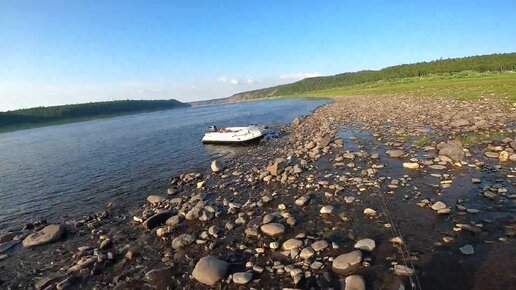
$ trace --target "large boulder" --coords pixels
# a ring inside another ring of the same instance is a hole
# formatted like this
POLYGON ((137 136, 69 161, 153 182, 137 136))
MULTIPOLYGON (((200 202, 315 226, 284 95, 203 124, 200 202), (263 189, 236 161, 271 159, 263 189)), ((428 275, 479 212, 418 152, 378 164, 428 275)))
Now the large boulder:
POLYGON ((464 153, 463 149, 462 144, 459 140, 451 140, 445 143, 441 143, 437 145, 437 149, 439 149, 439 155, 441 156, 445 156, 449 158, 455 162, 460 162, 462 161, 464 157, 464 153))
POLYGON ((267 170, 271 175, 276 176, 280 175, 284 170, 286 166, 286 160, 283 158, 276 158, 274 162, 267 167, 267 170))
POLYGON ((213 256, 205 256, 198 261, 191 275, 198 281, 204 284, 209 286, 213 285, 226 276, 227 270, 229 265, 227 262, 220 260, 213 256))
POLYGON ((46 244, 54 242, 60 239, 66 230, 64 226, 60 224, 51 224, 38 231, 27 236, 23 241, 23 246, 27 248, 46 244))

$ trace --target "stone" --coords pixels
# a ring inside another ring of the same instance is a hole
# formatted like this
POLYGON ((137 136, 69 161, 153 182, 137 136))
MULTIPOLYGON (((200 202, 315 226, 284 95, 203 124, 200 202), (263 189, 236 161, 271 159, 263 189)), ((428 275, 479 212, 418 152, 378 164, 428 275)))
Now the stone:
POLYGON ((391 149, 386 151, 387 156, 391 157, 392 158, 399 158, 405 155, 405 151, 398 149, 391 149))
POLYGON ((182 221, 183 217, 180 215, 174 215, 166 220, 165 224, 170 226, 174 226, 178 224, 182 221))
POLYGON ((332 214, 334 207, 331 205, 327 205, 325 206, 320 209, 320 213, 323 214, 332 214))
POLYGON ((213 256, 205 256, 198 261, 191 275, 198 281, 204 284, 209 286, 213 285, 226 276, 227 271, 229 264, 213 256))
POLYGON ((450 126, 453 127, 461 127, 469 125, 471 123, 468 120, 464 119, 456 119, 449 123, 450 126))
POLYGON ((172 215, 173 214, 169 211, 162 211, 164 212, 157 213, 150 217, 146 220, 143 222, 143 226, 149 230, 151 230, 159 226, 164 224, 172 215))
POLYGON ((508 162, 509 160, 509 153, 506 151, 501 151, 499 154, 498 158, 500 162, 508 162))
POLYGON ((368 216, 376 216, 376 211, 370 208, 366 208, 363 213, 368 216))
POLYGON ((300 120, 297 116, 292 122, 292 125, 295 127, 299 126, 300 122, 300 120))
POLYGON ((282 246, 284 250, 291 250, 296 248, 300 248, 303 244, 304 243, 300 240, 293 238, 290 239, 284 242, 282 246))
POLYGON ((326 135, 321 138, 320 143, 321 148, 327 147, 331 142, 331 137, 330 135, 326 135))
POLYGON ((165 200, 165 198, 161 196, 157 195, 150 195, 147 197, 147 201, 152 204, 156 204, 161 202, 165 200))
POLYGON ((18 233, 12 232, 7 232, 9 233, 4 233, 0 234, 0 243, 2 243, 12 240, 17 234, 18 233))
POLYGON ((376 245, 374 240, 373 240, 369 238, 365 238, 360 240, 355 243, 354 248, 357 249, 371 252, 372 251, 374 250, 376 245))
POLYGON ((145 273, 145 279, 148 283, 152 285, 154 289, 178 289, 173 286, 177 286, 177 282, 174 277, 173 268, 169 266, 170 267, 159 268, 153 269, 145 273))
POLYGON ((474 249, 472 245, 466 244, 468 245, 464 245, 464 246, 459 248, 462 254, 467 255, 473 255, 474 253, 474 249))
POLYGON ((304 259, 308 259, 314 255, 315 255, 315 251, 310 247, 306 247, 305 249, 304 247, 300 254, 300 257, 304 259))
POLYGON ((172 248, 174 249, 178 249, 183 248, 191 244, 195 241, 195 239, 192 235, 186 234, 182 234, 177 237, 173 239, 172 244, 172 248))
POLYGON ((446 166, 437 164, 433 164, 435 165, 430 165, 429 168, 436 170, 442 170, 446 169, 446 166))
POLYGON ((74 284, 78 283, 81 279, 79 277, 75 276, 70 276, 65 279, 57 284, 56 287, 59 290, 67 289, 71 288, 74 284))
POLYGON ((64 226, 60 224, 51 224, 38 231, 27 236, 23 241, 23 246, 27 248, 46 244, 51 243, 57 241, 62 237, 66 230, 64 226))
POLYGON ((449 142, 443 143, 438 144, 437 147, 439 150, 439 156, 445 156, 449 158, 453 161, 456 162, 460 162, 462 161, 464 157, 464 153, 463 149, 462 144, 460 141, 456 140, 450 140, 449 142))
POLYGON ((344 285, 343 289, 346 290, 366 290, 365 282, 362 276, 358 275, 353 275, 346 277, 344 281, 344 285))
POLYGON ((216 159, 211 162, 211 170, 216 173, 221 171, 224 170, 225 165, 224 165, 222 161, 216 159))
POLYGON ((232 279, 235 284, 247 284, 252 278, 253 277, 252 272, 237 272, 232 275, 232 279))
POLYGON ((414 274, 415 270, 406 266, 397 264, 398 265, 394 265, 394 274, 400 276, 410 276, 414 274))
POLYGON ((321 251, 325 249, 329 246, 328 242, 324 240, 320 240, 311 244, 312 249, 316 251, 317 252, 321 251))
POLYGON ((282 174, 284 170, 286 165, 286 160, 283 158, 276 158, 274 162, 271 165, 267 166, 267 171, 273 176, 277 176, 282 174))
POLYGON ((304 195, 299 198, 295 200, 295 204, 298 206, 304 206, 310 199, 310 195, 304 195))
POLYGON ((332 267, 335 272, 339 273, 343 273, 352 270, 360 264, 362 260, 362 252, 359 250, 357 250, 352 252, 340 255, 335 258, 332 263, 332 267))
POLYGON ((284 226, 282 224, 276 223, 269 223, 261 226, 260 228, 262 232, 270 236, 274 236, 283 234, 285 230, 284 226))
POLYGON ((497 152, 486 151, 485 154, 486 157, 491 158, 497 158, 499 157, 499 153, 497 152))
POLYGON ((434 211, 438 211, 446 208, 447 207, 446 204, 440 201, 436 201, 438 202, 434 203, 431 207, 434 211))
POLYGON ((419 167, 420 167, 418 163, 412 162, 404 162, 403 164, 403 168, 413 170, 419 169, 419 167))
POLYGON ((0 243, 0 253, 3 253, 20 243, 20 241, 18 240, 12 240, 2 243, 0 243))

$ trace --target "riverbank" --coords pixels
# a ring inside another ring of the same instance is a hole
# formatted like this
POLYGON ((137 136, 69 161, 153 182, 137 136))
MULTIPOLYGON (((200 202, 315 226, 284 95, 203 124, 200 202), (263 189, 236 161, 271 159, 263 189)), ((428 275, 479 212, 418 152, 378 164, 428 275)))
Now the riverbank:
POLYGON ((129 212, 114 205, 99 213, 58 226, 46 227, 47 223, 35 223, 2 236, 2 287, 8 289, 46 288, 55 286, 59 289, 188 289, 213 287, 230 289, 331 288, 337 289, 357 285, 358 289, 411 289, 411 282, 423 289, 511 289, 516 283, 513 273, 516 250, 515 189, 516 111, 514 107, 497 99, 482 98, 474 101, 404 96, 375 97, 340 97, 301 120, 297 119, 279 131, 279 137, 249 148, 241 157, 207 164, 204 172, 186 173, 171 178, 168 191, 148 197, 148 203, 129 212), (37 234, 43 228, 47 235, 37 234))

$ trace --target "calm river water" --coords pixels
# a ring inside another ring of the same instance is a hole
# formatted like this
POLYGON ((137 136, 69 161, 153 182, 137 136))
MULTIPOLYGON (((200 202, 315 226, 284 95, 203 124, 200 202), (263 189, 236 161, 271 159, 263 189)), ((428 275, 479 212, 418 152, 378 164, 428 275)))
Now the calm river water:
POLYGON ((239 148, 224 146, 202 145, 200 140, 209 125, 228 126, 248 125, 252 123, 269 125, 274 128, 291 121, 296 116, 308 114, 327 100, 289 99, 285 100, 275 100, 186 108, 46 127, 0 134, 0 230, 39 219, 60 221, 103 209, 110 200, 128 207, 142 202, 148 194, 155 193, 166 187, 168 177, 187 171, 206 170, 212 158, 235 153, 239 148))

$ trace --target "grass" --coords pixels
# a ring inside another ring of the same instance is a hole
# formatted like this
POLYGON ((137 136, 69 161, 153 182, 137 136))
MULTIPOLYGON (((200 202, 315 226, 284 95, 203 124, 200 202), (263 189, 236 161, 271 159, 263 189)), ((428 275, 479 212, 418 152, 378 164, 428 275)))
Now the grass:
POLYGON ((487 140, 500 141, 504 138, 503 137, 500 133, 496 132, 486 132, 482 133, 477 133, 466 135, 460 138, 461 143, 465 146, 469 146, 480 143, 487 140))
POLYGON ((463 100, 474 100, 484 96, 503 98, 512 103, 516 103, 516 72, 490 73, 463 72, 456 74, 434 75, 423 77, 397 79, 389 81, 381 81, 348 86, 306 93, 302 95, 291 95, 282 97, 298 97, 302 96, 331 97, 347 95, 390 95, 409 94, 417 96, 436 97, 451 97, 463 100))

